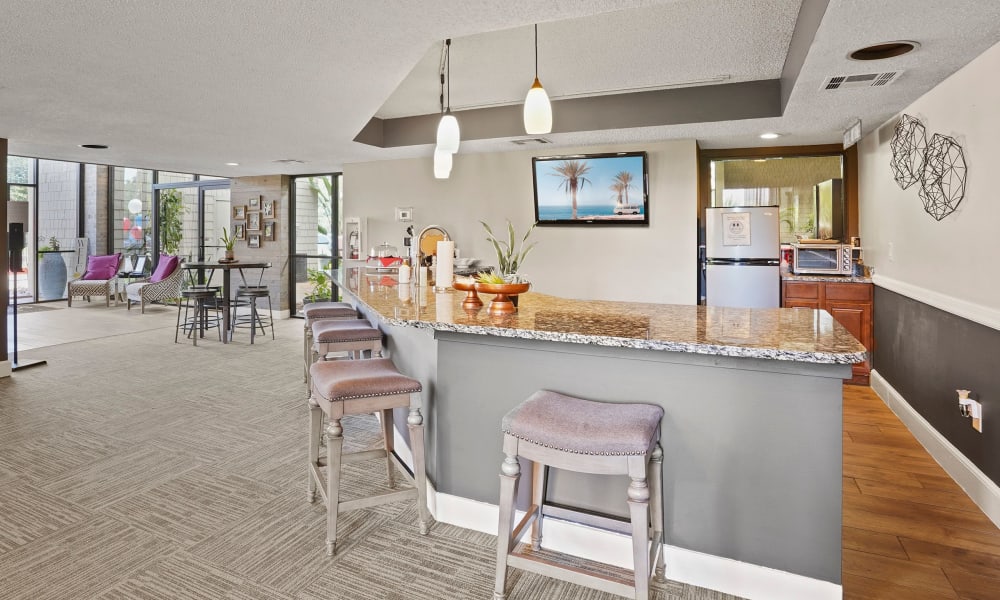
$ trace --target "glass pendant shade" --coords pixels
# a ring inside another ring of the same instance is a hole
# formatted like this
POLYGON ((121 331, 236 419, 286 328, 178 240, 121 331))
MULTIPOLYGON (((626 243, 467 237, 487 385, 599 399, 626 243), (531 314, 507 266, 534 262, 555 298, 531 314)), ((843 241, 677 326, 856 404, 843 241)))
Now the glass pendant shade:
POLYGON ((551 133, 552 127, 552 110, 549 98, 537 76, 526 97, 523 114, 525 133, 534 135, 551 133))
POLYGON ((439 147, 435 149, 434 158, 434 176, 438 179, 445 179, 449 178, 453 163, 453 157, 452 153, 445 151, 439 147))
POLYGON ((460 133, 458 121, 449 111, 443 115, 437 129, 437 148, 453 154, 458 152, 460 143, 460 133))

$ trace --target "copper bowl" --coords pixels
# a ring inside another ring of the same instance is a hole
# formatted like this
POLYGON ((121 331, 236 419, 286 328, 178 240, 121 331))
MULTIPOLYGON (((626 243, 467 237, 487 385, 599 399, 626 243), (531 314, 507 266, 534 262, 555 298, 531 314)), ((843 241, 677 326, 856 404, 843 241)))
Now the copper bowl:
POLYGON ((468 283, 456 280, 452 284, 455 290, 466 291, 467 295, 463 301, 462 305, 464 309, 471 310, 475 310, 480 308, 483 306, 483 302, 478 296, 475 283, 468 283))
POLYGON ((530 283, 505 284, 496 284, 480 283, 478 282, 473 285, 480 292, 497 294, 488 306, 488 313, 492 315, 499 315, 512 314, 518 310, 511 300, 509 296, 515 296, 528 291, 530 287, 530 283))

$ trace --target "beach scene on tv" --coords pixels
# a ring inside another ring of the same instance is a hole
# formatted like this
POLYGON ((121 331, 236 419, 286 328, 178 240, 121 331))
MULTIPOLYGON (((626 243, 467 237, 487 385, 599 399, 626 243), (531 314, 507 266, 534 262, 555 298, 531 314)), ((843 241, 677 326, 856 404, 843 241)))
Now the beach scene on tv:
POLYGON ((645 221, 643 164, 644 156, 636 156, 586 157, 545 160, 536 160, 535 167, 536 200, 539 222, 554 221, 645 221))

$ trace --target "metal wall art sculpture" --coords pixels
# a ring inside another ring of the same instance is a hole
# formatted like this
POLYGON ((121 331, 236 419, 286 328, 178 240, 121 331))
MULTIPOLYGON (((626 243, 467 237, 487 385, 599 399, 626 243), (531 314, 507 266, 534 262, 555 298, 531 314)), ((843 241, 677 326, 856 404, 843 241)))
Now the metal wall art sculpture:
POLYGON ((964 197, 967 168, 962 148, 954 138, 935 133, 928 144, 926 137, 926 129, 920 120, 904 113, 896 125, 890 145, 892 152, 891 167, 895 181, 904 190, 919 181, 921 185, 919 195, 925 211, 939 221, 955 211, 964 197))
POLYGON ((892 157, 890 165, 896 182, 902 189, 906 189, 918 181, 923 167, 924 151, 926 147, 926 132, 923 123, 918 119, 909 115, 903 114, 896 126, 890 145, 892 152, 892 157))

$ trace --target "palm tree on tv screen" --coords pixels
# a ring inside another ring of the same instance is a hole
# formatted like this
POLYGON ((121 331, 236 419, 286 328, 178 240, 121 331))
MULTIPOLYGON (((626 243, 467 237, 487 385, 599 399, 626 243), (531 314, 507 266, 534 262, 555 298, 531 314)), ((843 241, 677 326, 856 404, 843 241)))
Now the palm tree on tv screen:
POLYGON ((622 171, 615 176, 616 185, 620 186, 622 192, 624 192, 624 205, 630 205, 628 192, 630 188, 634 189, 632 172, 622 171))
POLYGON ((616 206, 621 206, 623 202, 623 194, 625 193, 625 189, 620 181, 616 181, 608 188, 613 192, 613 196, 616 198, 616 206))
POLYGON ((559 187, 566 190, 572 197, 572 219, 577 219, 577 191, 590 181, 584 176, 589 172, 590 167, 585 161, 571 160, 562 161, 558 166, 553 167, 554 175, 564 178, 559 187))

